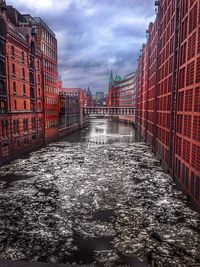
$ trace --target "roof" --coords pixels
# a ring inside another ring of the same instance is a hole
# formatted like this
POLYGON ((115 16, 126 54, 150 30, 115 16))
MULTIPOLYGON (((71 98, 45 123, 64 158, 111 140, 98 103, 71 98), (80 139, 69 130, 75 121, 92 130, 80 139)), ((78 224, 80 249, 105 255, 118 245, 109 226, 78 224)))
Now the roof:
POLYGON ((14 35, 15 33, 15 37, 16 36, 22 40, 24 41, 22 42, 24 42, 28 45, 26 41, 26 40, 25 36, 21 33, 19 32, 18 28, 13 25, 14 24, 8 23, 9 27, 9 31, 13 33, 14 35))
POLYGON ((42 25, 49 33, 55 37, 55 34, 45 22, 39 17, 34 17, 34 20, 38 23, 42 25))
POLYGON ((116 75, 115 80, 114 81, 118 82, 124 80, 120 77, 122 76, 116 75))

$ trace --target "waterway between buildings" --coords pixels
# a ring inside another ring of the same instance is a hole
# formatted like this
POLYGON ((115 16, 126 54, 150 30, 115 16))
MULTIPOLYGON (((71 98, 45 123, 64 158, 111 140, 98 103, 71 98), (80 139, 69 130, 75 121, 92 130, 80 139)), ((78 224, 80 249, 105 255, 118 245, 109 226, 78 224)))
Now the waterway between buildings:
POLYGON ((22 260, 59 263, 82 264, 110 267, 146 266, 157 267, 191 266, 195 264, 200 264, 200 216, 187 205, 186 199, 182 193, 178 191, 171 177, 165 174, 147 145, 136 141, 135 133, 132 126, 103 119, 96 119, 91 121, 90 127, 30 154, 28 157, 16 160, 0 169, 0 259, 22 260))

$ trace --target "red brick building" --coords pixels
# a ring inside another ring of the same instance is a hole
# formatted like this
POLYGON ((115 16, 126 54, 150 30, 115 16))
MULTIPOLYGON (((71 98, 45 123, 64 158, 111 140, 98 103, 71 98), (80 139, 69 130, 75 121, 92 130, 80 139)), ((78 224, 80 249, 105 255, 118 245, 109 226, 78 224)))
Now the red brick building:
POLYGON ((107 100, 108 106, 109 107, 119 107, 119 101, 120 87, 120 83, 122 80, 123 79, 119 76, 117 74, 114 80, 113 78, 113 74, 111 70, 110 82, 109 80, 108 98, 107 100))
POLYGON ((85 126, 83 125, 88 123, 88 116, 84 115, 83 113, 83 109, 85 105, 85 100, 86 96, 85 94, 85 90, 81 88, 61 88, 63 87, 59 88, 59 96, 63 95, 65 96, 69 96, 78 97, 79 101, 80 119, 80 127, 81 127, 85 126))
POLYGON ((59 113, 58 109, 59 105, 58 90, 58 83, 57 60, 57 42, 55 34, 41 18, 34 18, 28 14, 20 14, 16 9, 9 5, 7 8, 6 14, 9 19, 15 27, 20 28, 25 31, 31 24, 34 29, 36 33, 35 38, 37 48, 42 51, 42 74, 44 90, 44 102, 45 124, 45 142, 47 143, 54 140, 58 137, 58 127, 59 113))
POLYGON ((43 144, 44 136, 43 98, 42 75, 42 55, 41 51, 37 49, 36 42, 36 35, 35 28, 30 25, 25 28, 17 25, 18 21, 17 22, 18 17, 12 17, 12 13, 9 13, 5 2, 1 0, 0 7, 0 79, 0 123, 1 127, 0 134, 0 149, 1 163, 8 158, 14 157, 22 152, 31 150, 43 144))
POLYGON ((160 159, 164 167, 175 177, 177 182, 199 208, 200 206, 200 101, 200 1, 196 0, 187 1, 183 0, 170 1, 164 0, 156 1, 157 16, 155 22, 149 25, 147 43, 143 47, 138 61, 137 80, 137 105, 138 109, 137 116, 137 128, 140 134, 151 146, 154 151, 160 159))

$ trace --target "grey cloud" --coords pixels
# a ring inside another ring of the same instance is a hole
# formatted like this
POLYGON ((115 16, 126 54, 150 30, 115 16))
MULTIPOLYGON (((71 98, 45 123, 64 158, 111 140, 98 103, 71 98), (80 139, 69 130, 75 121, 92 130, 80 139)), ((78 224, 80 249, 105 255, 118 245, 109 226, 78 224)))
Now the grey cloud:
POLYGON ((154 20, 154 0, 94 0, 56 0, 56 13, 53 9, 37 9, 31 10, 31 5, 34 1, 28 0, 26 3, 21 0, 8 0, 8 3, 12 4, 20 11, 26 13, 30 13, 34 16, 41 16, 56 33, 58 40, 58 46, 59 70, 62 77, 64 86, 77 87, 91 87, 95 90, 107 90, 108 82, 111 69, 121 75, 125 75, 135 69, 140 48, 145 40, 145 32, 150 21, 154 20))

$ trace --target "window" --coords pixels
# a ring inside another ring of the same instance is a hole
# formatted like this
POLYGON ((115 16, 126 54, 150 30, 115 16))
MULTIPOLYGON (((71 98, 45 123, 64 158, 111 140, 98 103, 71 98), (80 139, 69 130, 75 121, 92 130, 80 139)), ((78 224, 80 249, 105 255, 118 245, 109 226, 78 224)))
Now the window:
POLYGON ((17 132, 17 127, 15 119, 13 122, 13 133, 16 134, 17 132))
POLYGON ((14 100, 14 109, 17 110, 17 100, 14 100))
POLYGON ((31 102, 30 107, 31 111, 34 111, 35 109, 35 107, 34 102, 31 102))
POLYGON ((17 134, 19 134, 19 120, 17 120, 16 124, 17 122, 17 134))
POLYGON ((33 99, 35 98, 34 87, 30 87, 30 98, 33 99))
POLYGON ((33 55, 34 57, 35 53, 35 44, 32 40, 31 45, 31 52, 30 50, 31 55, 33 55))
POLYGON ((11 46, 11 54, 13 58, 15 55, 15 51, 14 46, 11 46))
POLYGON ((36 131, 36 118, 32 118, 32 131, 36 131))
POLYGON ((26 130, 28 133, 28 119, 26 119, 26 130))
POLYGON ((1 124, 2 137, 4 138, 8 137, 8 121, 6 120, 7 121, 2 121, 1 124))
POLYGON ((24 132, 28 132, 28 119, 23 119, 23 128, 24 132))
POLYGON ((25 59, 24 52, 22 52, 22 61, 24 64, 25 59))
POLYGON ((5 82, 4 81, 0 81, 0 95, 6 95, 6 93, 5 82))
POLYGON ((4 61, 0 60, 0 75, 3 75, 4 77, 5 73, 5 65, 4 61))
POLYGON ((5 114, 6 112, 6 102, 2 100, 0 102, 0 114, 5 114))
POLYGON ((26 110, 26 101, 24 101, 24 110, 26 110))
POLYGON ((22 72, 22 76, 25 80, 25 69, 23 67, 22 72))
POLYGON ((27 85, 23 84, 23 95, 26 96, 26 86, 27 85))
POLYGON ((13 94, 16 94, 16 82, 13 82, 13 94))
POLYGON ((15 64, 12 64, 12 74, 15 75, 15 64))
POLYGON ((30 72, 30 83, 33 84, 34 84, 34 76, 32 72, 30 72))

